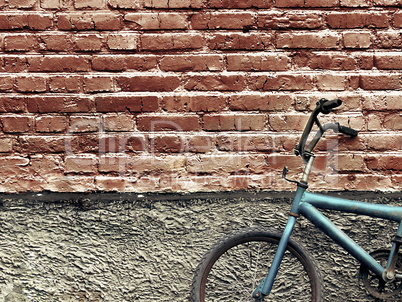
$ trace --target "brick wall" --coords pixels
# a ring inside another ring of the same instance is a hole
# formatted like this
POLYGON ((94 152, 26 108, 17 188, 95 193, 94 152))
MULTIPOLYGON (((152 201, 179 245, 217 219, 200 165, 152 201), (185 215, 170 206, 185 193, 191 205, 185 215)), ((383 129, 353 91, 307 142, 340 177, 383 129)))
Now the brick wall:
MULTIPOLYGON (((201 191, 255 189, 289 190, 292 186, 278 178, 283 167, 287 165, 293 178, 300 170, 301 160, 292 153, 309 113, 318 99, 339 97, 345 102, 335 119, 362 132, 354 141, 331 134, 319 145, 312 187, 317 190, 400 190, 402 181, 402 75, 402 13, 400 0, 231 0, 0 0, 0 166, 0 192, 49 191, 201 191)), ((332 122, 335 114, 324 118, 332 122)))

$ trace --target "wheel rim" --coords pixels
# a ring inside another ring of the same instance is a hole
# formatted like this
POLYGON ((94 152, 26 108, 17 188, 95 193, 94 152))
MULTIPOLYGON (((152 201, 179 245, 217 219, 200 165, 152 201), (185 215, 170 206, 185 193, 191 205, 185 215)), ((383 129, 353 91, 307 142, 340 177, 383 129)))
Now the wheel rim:
MULTIPOLYGON (((264 277, 265 277, 277 248, 278 239, 274 238, 260 237, 262 238, 244 239, 233 242, 232 246, 228 249, 223 250, 216 254, 206 269, 201 286, 201 301, 209 302, 212 301, 255 301, 252 297, 253 292, 264 277)), ((288 246, 272 291, 267 301, 314 301, 313 285, 314 281, 311 275, 311 271, 301 255, 294 249, 288 246)))

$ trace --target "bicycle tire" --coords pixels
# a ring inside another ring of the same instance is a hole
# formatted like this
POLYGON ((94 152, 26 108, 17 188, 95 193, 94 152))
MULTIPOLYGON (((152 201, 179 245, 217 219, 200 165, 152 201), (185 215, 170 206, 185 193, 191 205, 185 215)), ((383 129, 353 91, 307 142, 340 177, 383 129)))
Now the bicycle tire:
MULTIPOLYGON (((266 275, 282 234, 275 230, 260 228, 253 228, 239 231, 222 239, 211 248, 205 255, 198 266, 192 283, 191 298, 193 302, 230 301, 230 302, 239 301, 243 302, 250 301, 259 301, 252 298, 252 294, 260 282, 266 275)), ((266 301, 306 301, 317 302, 323 300, 322 280, 316 263, 306 250, 298 243, 290 239, 284 257, 272 290, 266 301)))

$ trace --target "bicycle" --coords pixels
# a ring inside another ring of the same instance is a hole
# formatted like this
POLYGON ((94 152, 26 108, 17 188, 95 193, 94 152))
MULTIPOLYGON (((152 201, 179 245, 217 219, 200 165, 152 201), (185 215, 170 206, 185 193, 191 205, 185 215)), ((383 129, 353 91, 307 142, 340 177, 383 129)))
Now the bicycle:
POLYGON ((402 241, 402 207, 397 207, 350 200, 308 192, 308 180, 315 157, 312 151, 326 131, 332 130, 355 138, 359 132, 351 128, 342 126, 338 123, 321 124, 318 119, 319 113, 328 114, 341 105, 343 101, 321 99, 312 113, 295 148, 295 154, 302 157, 305 167, 300 181, 286 179, 287 167, 283 171, 282 178, 296 183, 297 187, 285 229, 282 233, 274 229, 260 228, 252 228, 239 231, 222 239, 207 252, 196 269, 191 292, 191 300, 197 302, 222 301, 277 301, 323 301, 324 295, 321 275, 316 263, 308 251, 295 240, 290 238, 297 218, 302 215, 360 262, 359 276, 369 294, 379 299, 395 299, 402 300, 398 295, 402 290, 402 255, 398 252, 402 241), (319 209, 350 213, 385 219, 400 223, 390 250, 381 249, 368 253, 320 212, 319 209), (307 140, 314 125, 318 126, 318 131, 307 146, 307 140))

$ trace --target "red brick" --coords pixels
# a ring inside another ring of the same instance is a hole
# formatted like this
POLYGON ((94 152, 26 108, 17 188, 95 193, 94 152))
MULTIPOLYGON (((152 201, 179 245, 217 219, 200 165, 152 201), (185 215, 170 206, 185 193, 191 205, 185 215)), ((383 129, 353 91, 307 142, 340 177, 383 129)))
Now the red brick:
POLYGON ((341 0, 305 0, 305 7, 335 7, 339 6, 339 1, 341 0))
POLYGON ((128 151, 132 152, 143 151, 147 150, 148 141, 147 140, 144 135, 131 135, 127 137, 126 136, 125 146, 125 150, 123 151, 128 151))
POLYGON ((113 79, 111 76, 84 76, 83 80, 84 84, 84 90, 86 93, 103 92, 110 92, 114 90, 113 79))
POLYGON ((345 47, 348 48, 363 48, 361 49, 369 48, 371 45, 371 33, 367 32, 358 32, 360 33, 355 32, 352 32, 348 33, 343 33, 343 38, 345 47))
POLYGON ((160 61, 160 66, 161 70, 166 71, 175 71, 179 72, 192 71, 220 71, 224 69, 224 61, 222 55, 215 55, 172 55, 164 56, 160 61))
POLYGON ((61 113, 59 112, 68 113, 75 113, 82 112, 86 113, 90 112, 94 112, 95 107, 94 102, 91 98, 84 96, 75 97, 67 96, 46 96, 41 97, 29 97, 27 100, 27 108, 29 112, 34 113, 61 113))
POLYGON ((105 13, 96 13, 92 15, 92 21, 94 24, 94 29, 97 30, 120 30, 121 28, 121 23, 120 16, 116 14, 107 12, 105 13))
POLYGON ((384 122, 383 126, 385 130, 394 130, 392 131, 402 130, 402 114, 400 113, 395 113, 393 114, 387 115, 384 120, 384 122))
POLYGON ((99 171, 108 173, 113 172, 117 172, 123 174, 126 172, 126 167, 128 159, 128 157, 124 155, 116 154, 108 154, 104 155, 101 155, 99 159, 99 171))
POLYGON ((95 132, 99 131, 100 127, 100 121, 99 117, 93 116, 71 116, 70 119, 70 124, 69 131, 76 133, 77 132, 81 133, 84 132, 95 132))
POLYGON ((312 76, 306 75, 305 76, 297 74, 296 75, 292 74, 278 74, 280 75, 264 76, 252 76, 250 79, 250 88, 254 90, 261 90, 265 91, 276 90, 311 90, 314 86, 313 80, 312 76))
POLYGON ((303 130, 306 124, 309 117, 308 115, 300 114, 294 114, 289 113, 285 114, 271 114, 268 116, 270 128, 275 131, 285 131, 296 130, 300 131, 303 130))
POLYGON ((183 29, 187 29, 187 16, 183 14, 175 13, 127 13, 124 19, 129 22, 129 27, 136 30, 164 30, 183 29))
POLYGON ((46 14, 42 13, 40 14, 30 14, 27 16, 28 20, 28 27, 32 30, 46 30, 50 29, 53 25, 53 18, 54 18, 53 14, 46 14))
POLYGON ((22 112, 26 111, 26 101, 23 97, 1 96, 0 97, 0 112, 3 113, 15 113, 22 112))
POLYGON ((377 31, 376 40, 377 47, 382 48, 401 48, 402 43, 402 39, 400 33, 397 31, 387 30, 389 31, 377 31))
POLYGON ((271 0, 212 0, 208 1, 208 6, 212 8, 268 8, 272 7, 273 1, 271 0))
POLYGON ((396 153, 396 154, 377 155, 373 156, 374 155, 370 155, 365 158, 367 165, 368 168, 372 170, 379 171, 377 170, 394 171, 398 171, 402 170, 402 159, 401 155, 396 153))
POLYGON ((20 51, 25 52, 33 50, 37 48, 38 44, 36 37, 34 35, 24 34, 10 34, 4 37, 4 50, 7 51, 20 51))
POLYGON ((124 136, 116 135, 103 135, 99 137, 99 152, 102 153, 120 153, 125 151, 126 143, 126 139, 124 136))
POLYGON ((277 42, 276 43, 278 48, 309 48, 326 49, 337 48, 339 43, 339 35, 336 33, 316 32, 318 33, 293 33, 295 34, 286 33, 278 34, 277 42))
POLYGON ((141 36, 141 41, 142 49, 145 50, 155 51, 158 50, 175 50, 194 49, 198 49, 204 47, 204 39, 201 34, 173 33, 167 34, 145 34, 141 36))
POLYGON ((181 83, 180 78, 177 76, 168 75, 164 76, 153 75, 145 76, 147 75, 141 76, 133 75, 135 76, 117 76, 117 86, 123 91, 172 91, 179 87, 181 83))
POLYGON ((62 6, 61 0, 40 0, 40 4, 41 8, 46 9, 60 9, 62 6))
POLYGON ((68 126, 68 118, 65 116, 41 116, 36 118, 35 122, 35 127, 37 132, 62 132, 66 130, 68 126))
POLYGON ((21 76, 16 78, 16 80, 15 87, 17 91, 22 92, 45 92, 47 89, 47 77, 33 76, 21 76))
POLYGON ((97 170, 97 159, 95 156, 89 155, 73 155, 69 156, 66 156, 65 161, 65 171, 68 173, 95 173, 97 170))
POLYGON ((224 91, 240 91, 246 89, 246 80, 244 76, 240 75, 218 75, 212 74, 210 75, 189 76, 187 83, 185 85, 185 89, 190 90, 211 91, 209 90, 224 91))
POLYGON ((367 7, 371 4, 365 0, 340 0, 341 4, 341 6, 348 7, 367 7))
POLYGON ((100 9, 105 8, 106 4, 106 0, 74 0, 74 7, 77 9, 100 9))
POLYGON ((135 33, 119 33, 117 34, 110 34, 107 39, 107 46, 112 50, 136 50, 138 46, 139 35, 135 33))
POLYGON ((13 149, 13 144, 14 140, 10 138, 1 138, 0 141, 0 153, 7 153, 12 151, 13 149))
POLYGON ((373 0, 373 4, 376 6, 400 6, 400 0, 373 0))
POLYGON ((94 70, 101 71, 122 71, 127 69, 126 64, 125 56, 109 55, 101 55, 99 56, 94 56, 92 59, 92 67, 94 70))
POLYGON ((190 18, 191 25, 193 29, 244 29, 242 28, 249 29, 254 24, 255 18, 254 14, 250 13, 240 12, 235 13, 207 13, 195 14, 190 18))
POLYGON ((285 13, 281 11, 270 11, 270 12, 258 14, 258 28, 267 29, 277 29, 281 30, 286 29, 318 29, 324 27, 324 22, 321 14, 315 13, 311 13, 307 12, 299 13, 289 12, 285 13))
POLYGON ((303 7, 304 5, 304 0, 276 0, 275 2, 275 6, 278 7, 303 7))
POLYGON ((197 112, 204 111, 202 112, 220 111, 226 108, 226 98, 222 96, 207 96, 181 95, 176 96, 169 96, 163 97, 162 101, 163 105, 162 108, 167 111, 190 112, 197 112))
POLYGON ((41 46, 44 50, 51 51, 61 51, 63 52, 72 50, 73 46, 73 44, 71 41, 71 37, 67 34, 62 34, 52 33, 50 34, 41 34, 40 36, 41 46))
POLYGON ((198 9, 203 7, 203 1, 201 0, 149 0, 144 0, 144 6, 147 8, 165 8, 180 9, 178 8, 186 9, 191 8, 198 9))
POLYGON ((118 177, 102 176, 98 176, 96 177, 95 178, 95 185, 97 189, 97 190, 106 191, 111 192, 109 191, 119 192, 124 191, 126 182, 126 179, 123 177, 118 177))
POLYGON ((291 61, 289 57, 285 55, 279 54, 230 54, 227 57, 228 67, 226 68, 230 71, 280 71, 289 70, 291 66, 291 61))
POLYGON ((98 96, 95 100, 96 104, 96 108, 98 112, 122 112, 126 111, 131 112, 145 112, 154 111, 158 110, 159 106, 157 97, 149 96, 145 96, 141 97, 139 96, 115 95, 113 96, 98 96))
POLYGON ((205 153, 210 152, 213 148, 215 144, 214 140, 214 136, 200 135, 192 135, 189 137, 188 144, 188 150, 189 152, 198 153, 205 153))
POLYGON ((187 148, 186 147, 186 142, 184 137, 179 135, 156 135, 158 136, 153 136, 150 141, 151 147, 151 148, 150 152, 155 153, 153 152, 162 153, 178 153, 185 152, 187 148))
POLYGON ((167 115, 159 114, 157 115, 144 115, 138 116, 137 122, 137 126, 140 131, 162 131, 166 130, 171 131, 195 131, 200 129, 199 121, 199 117, 196 115, 167 115))
POLYGON ((341 70, 353 70, 359 68, 359 58, 353 57, 347 54, 325 54, 317 53, 308 58, 307 66, 308 66, 312 69, 320 69, 341 70))
MULTIPOLYGON (((66 136, 65 140, 65 146, 64 146, 66 154, 71 154, 92 153, 97 153, 102 152, 100 149, 101 146, 100 143, 99 135, 95 134, 88 134, 80 133, 80 135, 72 135, 66 136)), ((73 133, 70 130, 69 133, 73 133)))
POLYGON ((114 8, 127 9, 137 9, 142 8, 143 4, 143 1, 137 0, 108 0, 108 5, 109 5, 114 8))
POLYGON ((209 48, 213 50, 263 50, 267 48, 271 45, 272 35, 264 33, 239 34, 237 33, 227 33, 223 34, 219 33, 220 34, 213 34, 209 40, 208 43, 209 48))
POLYGON ((239 131, 260 130, 264 129, 266 116, 263 114, 218 114, 220 115, 215 114, 211 115, 204 115, 203 120, 203 129, 209 131, 229 131, 234 130, 239 131))
POLYGON ((103 45, 103 37, 93 34, 89 34, 85 35, 83 34, 81 35, 75 35, 74 38, 74 47, 76 51, 100 51, 103 45))
POLYGON ((68 75, 64 76, 53 76, 50 78, 50 82, 49 87, 50 92, 64 93, 81 92, 82 88, 82 78, 81 76, 73 75, 68 75))
POLYGON ((337 155, 337 165, 336 169, 341 172, 365 172, 367 169, 364 159, 364 156, 360 154, 352 154, 344 155, 340 154, 342 155, 337 155))
POLYGON ((28 132, 30 129, 32 125, 32 118, 28 116, 3 116, 2 118, 1 116, 1 121, 3 129, 3 132, 8 133, 21 133, 28 132))
POLYGON ((158 59, 156 56, 152 55, 125 55, 126 66, 128 70, 130 70, 147 71, 152 69, 156 69, 158 65, 158 59))
POLYGON ((251 111, 256 111, 254 110, 263 111, 275 111, 288 110, 293 107, 294 100, 291 96, 287 95, 256 95, 251 94, 247 95, 242 95, 234 96, 230 98, 230 104, 229 108, 232 110, 251 111))
POLYGON ((26 15, 9 13, 11 14, 4 14, 0 15, 0 29, 4 30, 23 29, 28 26, 28 16, 26 15))
POLYGON ((398 89, 402 88, 401 76, 398 74, 386 74, 380 73, 378 74, 360 75, 360 86, 362 89, 369 90, 375 90, 394 89, 398 89))
POLYGON ((402 68, 402 54, 398 52, 386 52, 382 53, 375 53, 374 56, 374 66, 378 69, 390 69, 401 70, 402 68))
POLYGON ((77 72, 90 71, 91 67, 90 65, 89 58, 84 56, 68 55, 67 56, 61 55, 50 55, 52 56, 32 57, 28 57, 29 71, 36 72, 77 72))
POLYGON ((134 129, 134 118, 132 115, 122 114, 110 114, 104 116, 104 130, 107 131, 133 131, 134 129))
POLYGON ((336 12, 328 14, 327 19, 328 25, 332 28, 361 28, 365 27, 376 28, 380 28, 389 27, 390 17, 387 13, 377 12, 359 12, 353 13, 336 12))
POLYGON ((402 26, 402 11, 397 11, 399 12, 394 13, 393 18, 393 26, 396 27, 401 28, 402 26))
POLYGON ((8 76, 0 76, 0 92, 10 92, 13 90, 14 82, 15 81, 14 77, 8 76))
POLYGON ((325 74, 321 75, 317 75, 317 86, 319 90, 328 91, 340 91, 347 90, 349 87, 349 83, 348 76, 344 75, 334 74, 325 74))
POLYGON ((29 158, 27 158, 19 156, 13 156, 7 157, 1 156, 0 159, 0 164, 2 168, 0 171, 0 176, 5 177, 19 176, 21 177, 29 174, 29 162, 30 162, 29 158))
POLYGON ((34 7, 37 2, 37 0, 8 0, 8 4, 10 8, 30 8, 34 7))
POLYGON ((60 30, 93 30, 95 26, 91 14, 85 14, 78 12, 74 12, 70 13, 62 13, 58 15, 57 25, 60 30))

